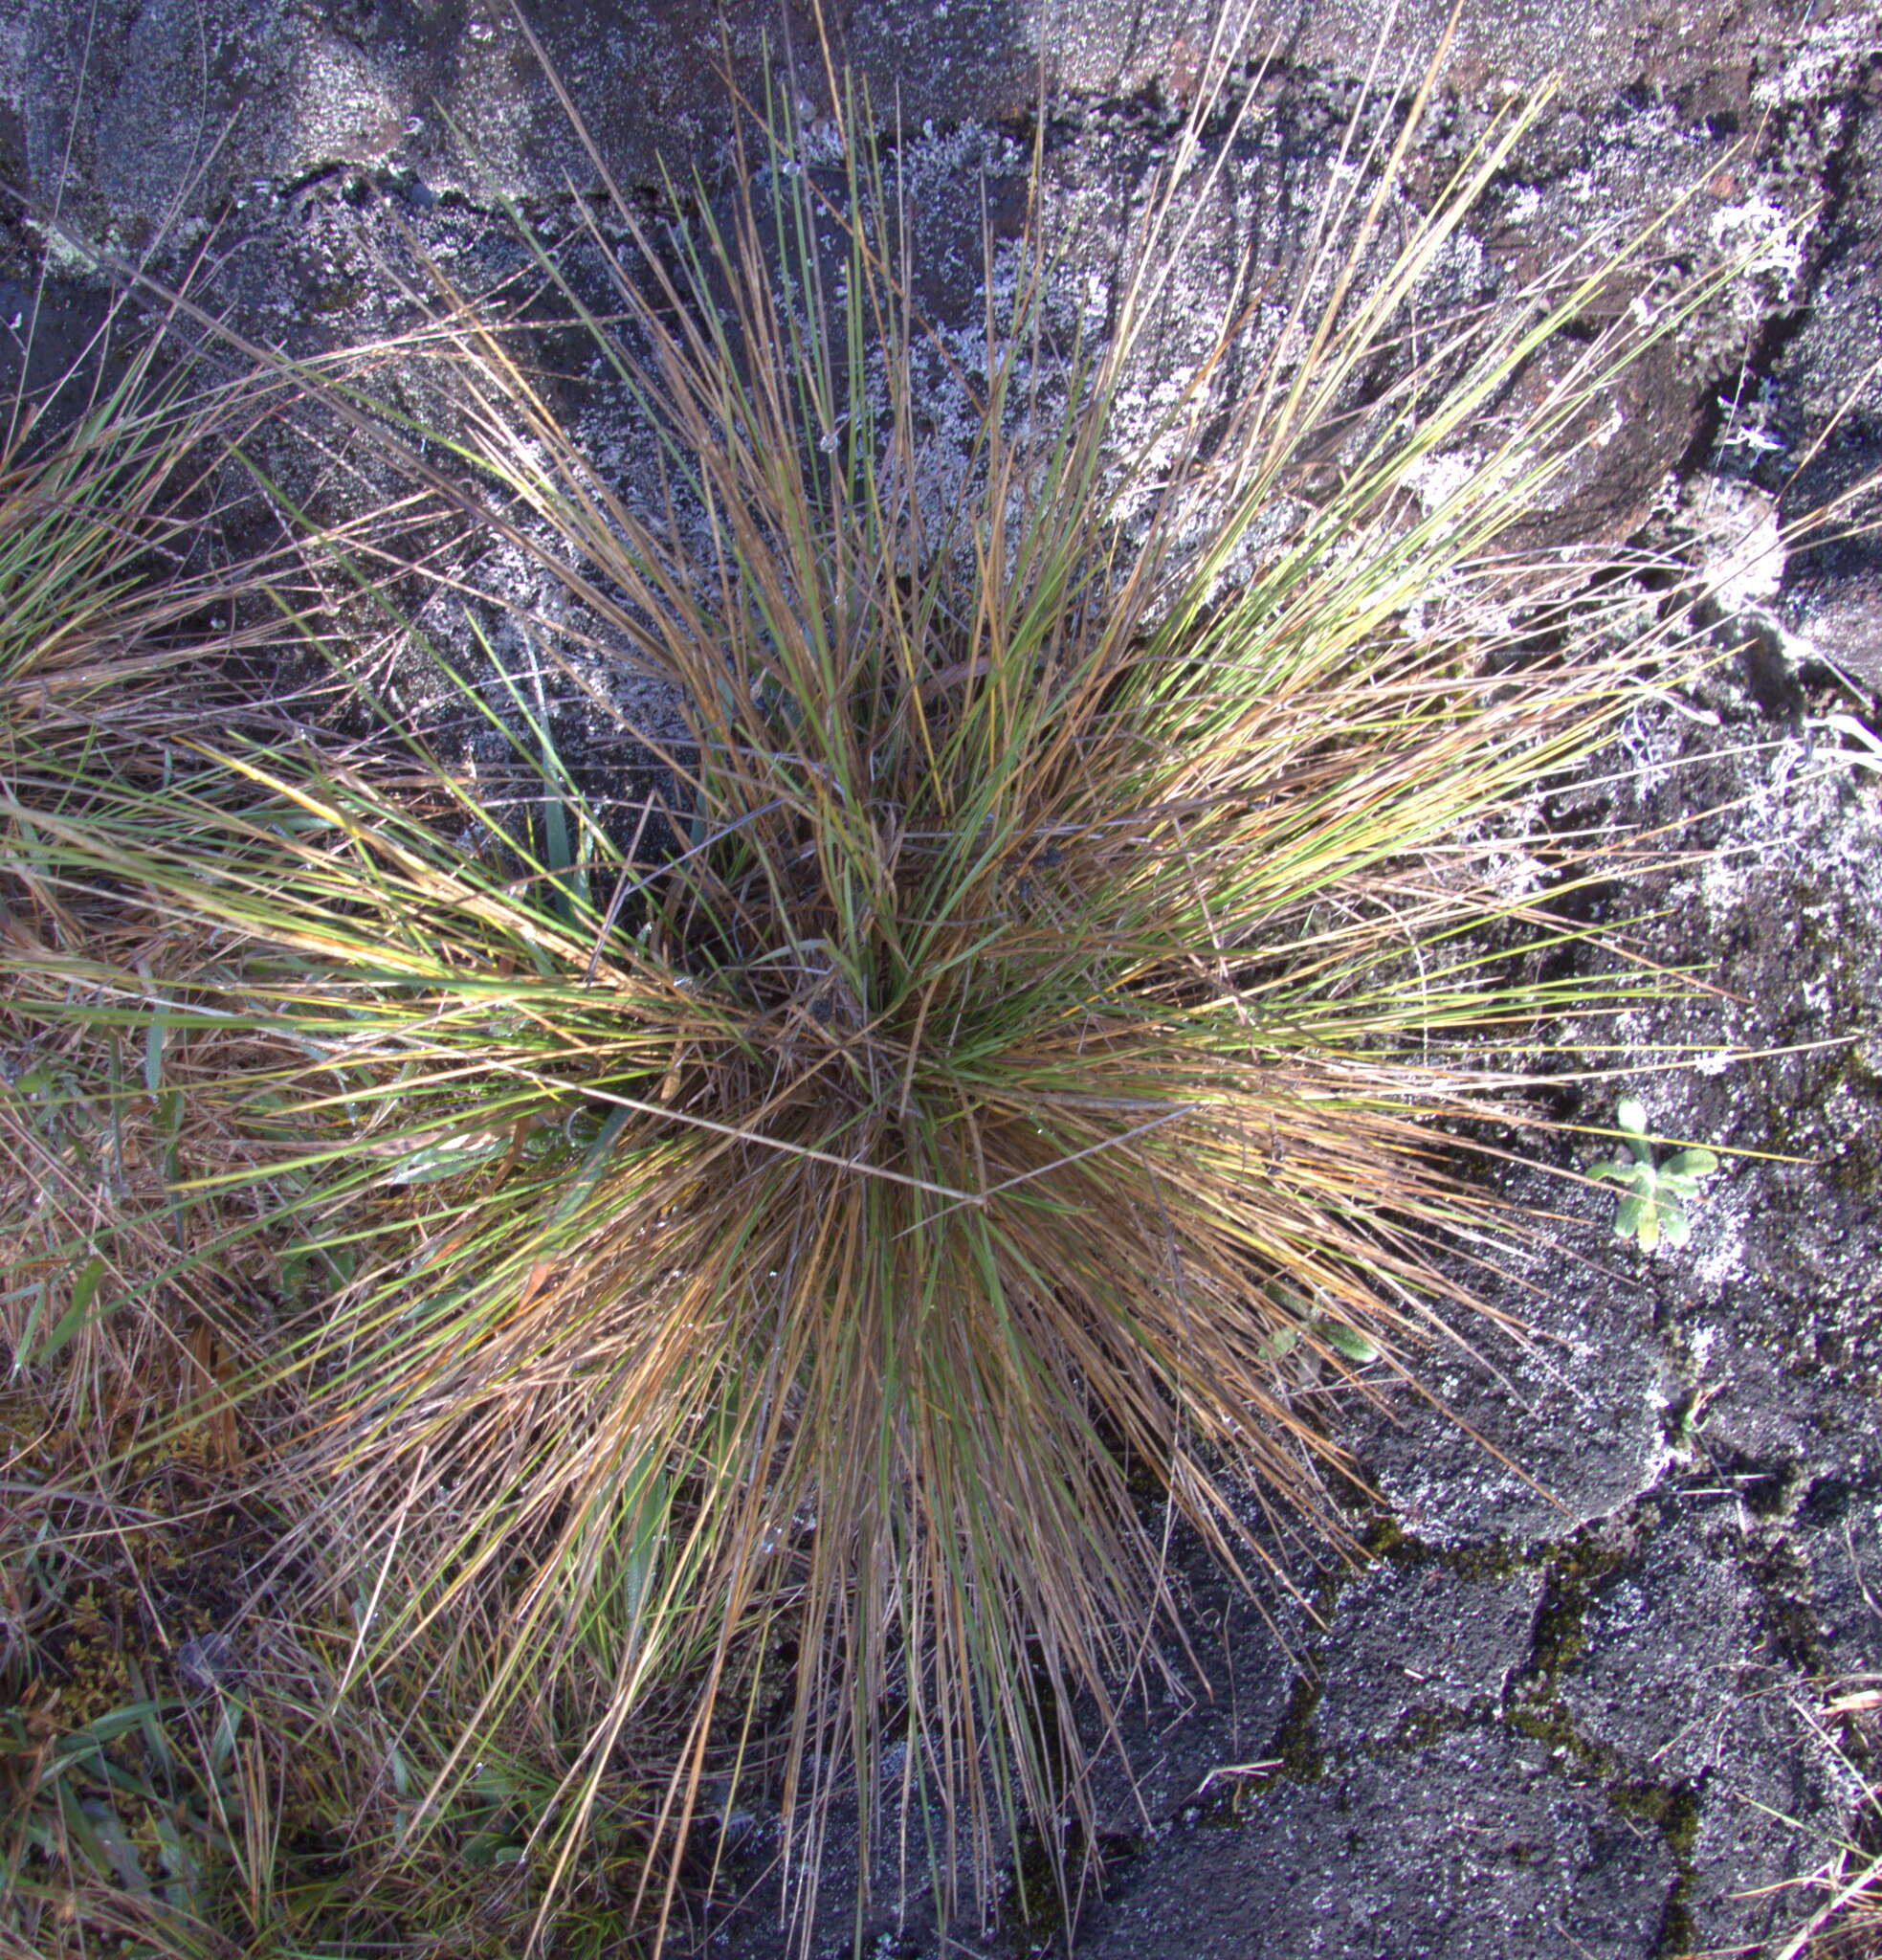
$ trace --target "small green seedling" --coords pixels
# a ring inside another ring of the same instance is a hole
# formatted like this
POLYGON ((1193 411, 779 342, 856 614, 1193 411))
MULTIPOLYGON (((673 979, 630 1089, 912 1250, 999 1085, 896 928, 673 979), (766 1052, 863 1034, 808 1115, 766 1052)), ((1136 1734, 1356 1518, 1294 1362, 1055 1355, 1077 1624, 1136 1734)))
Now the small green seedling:
POLYGON ((1651 1147, 1646 1140, 1647 1115, 1642 1102, 1630 1098, 1619 1102, 1615 1120, 1628 1135, 1628 1152, 1594 1166, 1592 1174, 1627 1186, 1627 1193, 1619 1201, 1614 1229, 1617 1237, 1636 1237, 1642 1248, 1651 1252, 1664 1238, 1671 1247, 1683 1247, 1692 1236, 1686 1202, 1697 1195, 1699 1184, 1718 1169, 1718 1158, 1712 1150, 1702 1147, 1686 1148, 1656 1167, 1651 1147))
POLYGON ((1277 1281, 1268 1283, 1262 1290, 1275 1304, 1299 1318, 1272 1331, 1263 1345, 1268 1360, 1278 1362, 1290 1353, 1304 1337, 1317 1337, 1354 1364, 1364 1365, 1380 1359, 1381 1348, 1357 1327, 1331 1318, 1308 1303, 1299 1292, 1277 1281))

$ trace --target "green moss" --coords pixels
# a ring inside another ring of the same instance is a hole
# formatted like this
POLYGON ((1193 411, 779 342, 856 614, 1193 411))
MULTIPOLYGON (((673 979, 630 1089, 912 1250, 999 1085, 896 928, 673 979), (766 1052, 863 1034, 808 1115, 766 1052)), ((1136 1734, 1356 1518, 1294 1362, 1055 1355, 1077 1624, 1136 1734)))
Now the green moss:
POLYGON ((1869 1063, 1859 1047, 1852 1045, 1836 1052, 1836 1066, 1825 1098, 1839 1087, 1870 1106, 1874 1119, 1863 1125, 1839 1152, 1823 1159, 1822 1171, 1829 1184, 1850 1195, 1871 1198, 1882 1192, 1882 1072, 1869 1063))
POLYGON ((1316 1714, 1323 1694, 1322 1682, 1303 1675, 1295 1678, 1288 1708, 1272 1751, 1283 1767, 1281 1773, 1299 1783, 1316 1783, 1325 1774, 1325 1758, 1316 1733, 1316 1714))
POLYGON ((1581 1733, 1559 1704, 1552 1702, 1525 1702, 1513 1708, 1506 1719, 1508 1726, 1517 1733, 1544 1745, 1597 1779, 1612 1771, 1618 1759, 1581 1733))
POLYGON ((1833 1672, 1833 1657, 1826 1650, 1813 1601, 1815 1587, 1812 1573, 1789 1542, 1781 1542, 1765 1549, 1751 1568, 1760 1594, 1760 1614, 1766 1642, 1803 1676, 1814 1676, 1833 1672))
POLYGON ((1554 1554, 1499 1538, 1478 1544, 1435 1548, 1409 1532, 1398 1517, 1383 1511, 1370 1513, 1359 1537, 1359 1547, 1367 1563, 1384 1563, 1403 1571, 1434 1567, 1470 1581, 1499 1581, 1549 1562, 1554 1554))
POLYGON ((357 277, 343 276, 321 281, 308 296, 307 310, 311 316, 321 317, 344 311, 358 303, 365 292, 365 280, 357 277))
MULTIPOLYGON (((1882 1120, 1855 1125, 1839 1149, 1826 1152, 1823 1112, 1841 1091, 1882 1119, 1882 1072, 1867 1058, 1859 1042, 1789 1058, 1788 1068, 1775 1069, 1759 1080, 1767 1097, 1760 1113, 1760 1134, 1752 1140, 1758 1147, 1805 1158, 1825 1184, 1849 1197, 1871 1198, 1882 1191, 1882 1120)), ((1852 956, 1843 943, 1827 934, 1811 946, 1812 968, 1829 974, 1831 1000, 1857 998, 1861 981, 1851 969, 1852 956)))
POLYGON ((1526 1703, 1510 1713, 1509 1727, 1549 1748, 1576 1768, 1579 1783, 1598 1785, 1610 1809, 1633 1827, 1649 1826, 1659 1834, 1674 1862, 1675 1876, 1651 1949, 1653 1955, 1682 1955, 1694 1949, 1697 1932, 1687 1902, 1694 1875, 1694 1857, 1700 1818, 1699 1798, 1688 1784, 1657 1784, 1625 1777, 1618 1753, 1580 1733, 1558 1702, 1526 1703))
POLYGON ((1533 1636, 1531 1667, 1516 1687, 1506 1720, 1514 1731, 1540 1743, 1575 1766, 1584 1778, 1605 1783, 1621 1774, 1619 1755, 1581 1733, 1557 1695, 1561 1676, 1587 1648, 1586 1615, 1606 1584, 1632 1561, 1632 1548, 1589 1527, 1557 1550, 1546 1563, 1547 1579, 1533 1636))
POLYGON ((1052 1850, 1038 1828, 1029 1825, 1022 1833, 1013 1870, 1000 1916, 1001 1924, 1009 1928, 1016 1951, 1025 1952, 1042 1937, 1055 1936, 1064 1928, 1066 1917, 1062 1890, 1062 1871, 1052 1850))
POLYGON ((1480 1545, 1457 1548, 1439 1554, 1445 1569, 1464 1579, 1474 1582, 1494 1582, 1506 1580, 1521 1572, 1533 1570, 1545 1562, 1545 1554, 1498 1539, 1480 1545))
POLYGON ((1586 1649, 1585 1615, 1603 1587, 1629 1562, 1631 1550, 1589 1529, 1583 1531, 1559 1550, 1546 1566, 1547 1580, 1533 1639, 1533 1664, 1522 1693, 1537 1701, 1550 1698, 1563 1669, 1586 1649))
MULTIPOLYGON (((1015 1960, 1030 1960, 1031 1955, 1068 1950, 1073 1930, 1065 1888, 1069 1877, 1075 1883, 1080 1866, 1081 1834, 1068 1845, 1054 1845, 1034 1825, 1024 1828, 1012 1874, 1004 1891, 999 1917, 1003 1945, 1015 1960)), ((1100 1833, 1097 1847, 1107 1871, 1138 1855, 1145 1843, 1138 1834, 1100 1833)), ((883 1952, 883 1960, 918 1949, 897 1944, 883 1952)), ((1083 1894, 1087 1902, 1102 1895, 1102 1886, 1092 1886, 1083 1894)))
POLYGON ((1381 1513, 1375 1517, 1361 1540, 1362 1548, 1369 1560, 1388 1560, 1394 1563, 1406 1563, 1423 1554, 1426 1548, 1417 1541, 1409 1537, 1399 1519, 1389 1513, 1381 1513))
POLYGON ((50 1707, 60 1729, 79 1731, 131 1701, 128 1664, 122 1634, 107 1618, 95 1586, 88 1584, 70 1601, 70 1619, 56 1647, 58 1679, 50 1707))
POLYGON ((1699 1823, 1699 1802, 1696 1794, 1687 1784, 1667 1785, 1635 1782, 1611 1784, 1605 1793, 1610 1805, 1622 1817, 1653 1825, 1681 1864, 1690 1863, 1696 1841, 1699 1823))
POLYGON ((1654 1955, 1680 1955, 1694 1949, 1698 1933, 1688 1903, 1694 1875, 1694 1857, 1701 1817, 1698 1794, 1687 1784, 1665 1785, 1623 1782, 1608 1785, 1605 1793, 1611 1809, 1631 1823, 1648 1825, 1658 1831, 1675 1863, 1677 1875, 1664 1909, 1653 1949, 1654 1955))
POLYGON ((1366 1751, 1374 1756, 1413 1751, 1428 1748, 1458 1732, 1480 1725, 1483 1714, 1450 1706, 1428 1707, 1407 1710, 1387 1741, 1366 1751))
POLYGON ((1657 1955, 1674 1955, 1692 1950, 1697 1935, 1687 1902, 1694 1877, 1694 1855, 1699 1825, 1699 1800, 1689 1784, 1656 1784, 1630 1776, 1618 1751, 1583 1734, 1557 1695, 1561 1676, 1587 1648, 1586 1615, 1608 1582, 1632 1562, 1632 1548, 1589 1530, 1580 1534, 1548 1562, 1548 1587, 1536 1628, 1533 1663, 1506 1718, 1511 1729, 1548 1748, 1557 1766, 1580 1783, 1599 1786, 1611 1811, 1633 1826, 1649 1826, 1661 1836, 1677 1872, 1651 1950, 1657 1955))

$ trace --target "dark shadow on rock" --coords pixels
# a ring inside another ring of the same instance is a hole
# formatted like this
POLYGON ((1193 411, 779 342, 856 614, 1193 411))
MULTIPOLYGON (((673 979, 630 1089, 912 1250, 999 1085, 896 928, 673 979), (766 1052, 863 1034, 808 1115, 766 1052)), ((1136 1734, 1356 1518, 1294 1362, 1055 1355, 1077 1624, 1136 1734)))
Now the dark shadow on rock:
POLYGON ((1795 556, 1785 570, 1784 600, 1787 618, 1878 702, 1882 702, 1882 97, 1849 107, 1856 130, 1840 155, 1831 184, 1835 212, 1805 312, 1800 312, 1774 363, 1770 378, 1775 435, 1783 448, 1764 460, 1760 476, 1780 494, 1780 516, 1788 525, 1834 504, 1838 512, 1821 540, 1795 556))

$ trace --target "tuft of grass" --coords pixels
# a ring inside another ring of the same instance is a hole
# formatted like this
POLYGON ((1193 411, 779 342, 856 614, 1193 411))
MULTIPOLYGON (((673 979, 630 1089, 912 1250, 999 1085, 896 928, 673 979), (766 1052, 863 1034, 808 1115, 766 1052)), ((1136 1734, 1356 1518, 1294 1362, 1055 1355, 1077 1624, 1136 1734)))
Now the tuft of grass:
MULTIPOLYGON (((139 320, 121 297, 66 370, 35 393, 26 391, 27 359, 11 398, 0 402, 0 775, 14 781, 35 757, 71 749, 76 768, 97 771, 112 745, 179 714, 173 684, 183 667, 220 657, 232 661, 274 625, 237 617, 238 600, 283 568, 266 552, 240 568, 226 561, 209 541, 214 516, 228 507, 227 457, 280 402, 273 376, 219 374, 182 335, 177 316, 139 320)), ((191 702, 198 712, 213 698, 208 675, 197 672, 191 702)))
POLYGON ((238 715, 236 662, 280 630, 267 589, 293 591, 283 575, 301 546, 235 563, 210 530, 231 505, 228 457, 280 402, 272 377, 224 374, 180 333, 175 311, 141 320, 121 297, 67 368, 35 393, 27 391, 28 360, 0 417, 0 1241, 7 1277, 0 1311, 11 1382, 60 1380, 64 1415, 81 1432, 185 1348, 219 1286, 195 1274, 181 1313, 157 1311, 157 1296, 188 1274, 187 1233, 169 1189, 203 1150, 225 1163, 241 1148, 192 1083, 240 1067, 243 1058, 223 1043, 211 1065, 202 1043, 189 1055, 156 1016, 121 1016, 114 1026, 50 1025, 38 1009, 82 995, 94 971, 144 986, 170 958, 166 928, 125 906, 122 885, 65 890, 51 866, 45 823, 81 823, 122 785, 160 792, 176 760, 166 742, 216 707, 238 715))
POLYGON ((1089 1745, 1172 1605, 1162 1564, 1167 1516, 1185 1521, 1235 1570, 1273 1556, 1272 1528, 1342 1538, 1328 1387, 1371 1391, 1484 1313, 1469 1275, 1522 1226, 1459 1169, 1476 1125, 1519 1118, 1520 1058, 1641 978, 1536 978, 1577 929, 1543 896, 1613 872, 1536 833, 1531 800, 1607 733, 1651 659, 1577 565, 1512 554, 1506 534, 1588 439, 1610 376, 1697 302, 1692 289, 1578 346, 1521 396, 1511 386, 1563 324, 1656 278, 1648 238, 1615 239, 1504 308, 1407 333, 1436 259, 1525 126, 1502 118, 1396 247, 1385 242, 1422 92, 1346 159, 1271 359, 1238 397, 1220 388, 1237 318, 1148 436, 1120 454, 1118 412, 1207 164, 1208 87, 1145 216, 1100 345, 1069 321, 1037 233, 989 271, 982 365, 972 371, 914 300, 904 210, 862 106, 831 75, 835 144, 771 103, 727 196, 657 232, 616 193, 585 240, 610 272, 604 304, 540 241, 541 279, 660 438, 655 481, 628 496, 567 433, 509 323, 438 290, 457 426, 412 435, 361 392, 321 398, 415 482, 526 550, 598 636, 670 689, 681 725, 629 728, 658 768, 602 785, 558 737, 547 691, 591 681, 530 615, 462 688, 503 758, 472 773, 388 724, 382 756, 341 762, 298 740, 195 743, 200 768, 35 820, 43 885, 60 903, 112 882, 173 937, 162 998, 96 964, 63 1024, 266 1043, 271 1059, 197 1085, 252 1154, 169 1186, 189 1206, 264 1192, 269 1232, 292 1234, 294 1341, 262 1370, 312 1397, 288 1475, 327 1491, 324 1542, 359 1601, 355 1683, 432 1643, 488 1667, 410 1829, 460 1803, 504 1723, 575 1738, 516 1848, 542 1867, 537 1926, 608 1820, 607 1780, 653 1737, 674 1766, 646 1827, 672 1845, 746 1779, 777 1793, 792 1897, 811 1900, 832 1802, 852 1791, 884 1865, 989 1894, 1004 1848, 1083 1815, 1089 1745), (929 376, 971 404, 964 455, 929 434, 929 376))
MULTIPOLYGON (((514 1953, 527 1937, 542 1887, 521 1854, 539 1807, 554 1798, 560 1764, 521 1724, 488 1729, 476 1769, 414 1843, 411 1827, 455 1738, 453 1715, 481 1699, 483 1682, 422 1645, 356 1697, 337 1692, 352 1632, 343 1615, 304 1623, 276 1602, 257 1610, 248 1583, 282 1526, 279 1513, 238 1489, 199 1426, 102 1465, 72 1445, 77 1432, 47 1422, 24 1437, 21 1418, 47 1414, 17 1388, 8 1392, 7 1513, 0 1525, 11 1642, 0 1658, 0 1948, 41 1954, 281 1955, 436 1948, 468 1956, 514 1953)), ((646 1858, 645 1791, 617 1776, 606 1787, 610 1816, 559 1904, 559 1950, 631 1950, 616 1893, 637 1885, 646 1858)))
MULTIPOLYGON (((537 1904, 499 1854, 563 1765, 519 1724, 488 1726, 480 1770, 415 1855, 401 1842, 412 1809, 450 1753, 431 1733, 432 1696, 461 1711, 484 1699, 483 1681, 420 1645, 364 1695, 338 1694, 356 1629, 344 1611, 321 1611, 307 1566, 270 1583, 289 1518, 256 1487, 274 1431, 306 1427, 293 1397, 239 1387, 265 1368, 273 1310, 328 1282, 328 1263, 284 1253, 255 1179, 214 1204, 184 1201, 190 1179, 274 1161, 264 1095, 241 1098, 238 1125, 225 1084, 281 1071, 283 1052, 247 1029, 197 1013, 188 979, 206 950, 201 931, 141 905, 108 856, 114 798, 162 798, 192 763, 182 738, 217 722, 280 726, 279 703, 255 701, 251 656, 299 650, 280 612, 297 619, 334 539, 238 557, 220 525, 244 489, 231 463, 287 398, 280 373, 244 367, 233 378, 181 334, 182 301, 166 317, 141 321, 121 301, 66 372, 0 405, 0 1949, 8 1952, 255 1956, 444 1942, 460 1953, 515 1951, 537 1904), (56 840, 77 831, 106 847, 96 880, 73 881, 56 840)), ((626 1817, 569 1888, 574 1925, 611 1868, 637 1879, 646 1842, 635 1792, 616 1776, 606 1789, 626 1817)), ((618 1950, 620 1914, 601 1918, 618 1950)))

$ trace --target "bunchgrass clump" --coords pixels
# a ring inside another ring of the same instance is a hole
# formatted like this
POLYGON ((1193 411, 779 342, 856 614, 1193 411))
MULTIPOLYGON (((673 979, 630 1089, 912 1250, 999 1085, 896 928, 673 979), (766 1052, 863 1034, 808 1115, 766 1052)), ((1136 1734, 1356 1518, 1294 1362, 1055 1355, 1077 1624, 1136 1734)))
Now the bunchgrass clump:
POLYGON ((1512 408, 1511 377, 1616 281, 1654 278, 1644 240, 1622 241, 1493 312, 1401 339, 1434 262, 1523 126, 1500 122, 1395 248, 1382 242, 1423 96, 1350 159, 1259 383, 1228 400, 1206 360, 1145 444, 1120 455, 1115 419, 1199 174, 1205 99, 1143 222, 1101 346, 1060 324, 1037 233, 989 284, 983 368, 968 373, 913 301, 899 202, 854 100, 835 87, 839 163, 806 171, 801 129, 777 108, 726 198, 655 236, 619 197, 608 217, 636 250, 599 308, 540 244, 542 278, 660 437, 662 475, 631 498, 572 440, 530 372, 522 329, 439 301, 458 423, 421 446, 358 392, 324 399, 419 484, 531 551, 598 635, 669 687, 683 726, 629 729, 658 766, 606 789, 556 740, 547 689, 583 679, 536 619, 515 621, 533 662, 460 683, 505 753, 473 774, 390 728, 379 759, 342 765, 299 742, 195 743, 193 770, 44 830, 61 892, 114 880, 189 944, 161 1005, 100 980, 93 1020, 253 1034, 277 1058, 208 1090, 259 1155, 182 1186, 196 1204, 260 1188, 295 1234, 293 1371, 315 1404, 291 1474, 321 1477, 359 1607, 358 1670, 457 1628, 496 1655, 454 1757, 460 1793, 493 1725, 526 1707, 575 1742, 527 1846, 560 1879, 623 1745, 657 1731, 674 1766, 649 1829, 674 1839, 742 1773, 778 1792, 793 1889, 809 1895, 836 1793, 903 1820, 890 1858, 987 1888, 1023 1826, 1081 1814, 1087 1749, 1169 1600, 1161 1503, 1241 1569, 1289 1522, 1338 1537, 1338 1438, 1301 1384, 1386 1381, 1429 1342, 1469 1342, 1470 1270, 1517 1226, 1459 1171, 1459 1138, 1509 1103, 1511 1059, 1633 980, 1536 979, 1533 956, 1572 937, 1539 887, 1592 875, 1533 830, 1524 800, 1601 742, 1644 667, 1577 568, 1501 552, 1500 541, 1586 436, 1605 383, 1648 329, 1598 334, 1512 408), (972 405, 969 453, 939 454, 917 377, 939 363, 972 405))
POLYGON ((0 951, 9 984, 0 995, 0 1251, 8 1277, 0 1310, 12 1378, 59 1367, 78 1411, 96 1410, 148 1369, 154 1350, 188 1339, 194 1308, 167 1327, 153 1297, 189 1266, 173 1187, 201 1147, 220 1163, 243 1152, 190 1085, 240 1066, 234 1051, 187 1056, 161 1023, 120 1012, 101 1022, 49 1025, 40 1010, 132 976, 149 992, 172 956, 170 928, 139 910, 107 877, 81 890, 60 878, 50 825, 81 825, 121 790, 162 790, 181 755, 166 739, 200 728, 205 711, 236 712, 243 654, 279 635, 277 601, 299 590, 293 573, 312 555, 302 541, 281 537, 238 564, 213 523, 232 504, 230 456, 281 402, 277 376, 220 370, 179 332, 175 310, 141 318, 123 297, 106 306, 95 334, 35 391, 30 343, 0 415, 0 951))
POLYGON ((283 575, 283 561, 266 550, 238 568, 209 543, 214 517, 228 506, 228 457, 280 402, 279 380, 264 372, 217 373, 179 333, 175 318, 140 319, 122 298, 107 308, 95 334, 53 381, 29 393, 30 360, 22 356, 18 385, 0 405, 0 776, 12 783, 51 754, 63 755, 79 776, 99 773, 132 730, 145 734, 181 716, 174 688, 181 668, 193 665, 191 709, 198 715, 214 696, 204 663, 218 653, 231 659, 275 627, 255 613, 238 619, 233 599, 283 575))
POLYGON ((302 1290, 253 1176, 211 1204, 184 1198, 190 1179, 273 1159, 252 1101, 234 1125, 225 1085, 297 1059, 239 1024, 181 1014, 202 931, 146 907, 112 865, 109 842, 122 797, 152 796, 197 764, 182 742, 214 720, 280 726, 279 703, 255 699, 250 655, 299 651, 282 630, 332 542, 291 537, 241 556, 223 522, 245 494, 232 459, 284 398, 278 372, 218 365, 178 332, 176 313, 142 318, 120 300, 69 365, 33 390, 44 349, 23 349, 18 387, 0 405, 0 1949, 43 1955, 289 1953, 455 1936, 455 1951, 514 1951, 535 1908, 489 1840, 560 1768, 515 1730, 492 1730, 478 1793, 452 1808, 400 1885, 374 1883, 400 1852, 404 1801, 423 1794, 451 1752, 409 1715, 429 1692, 471 1708, 484 1687, 416 1647, 374 1690, 401 1706, 396 1732, 368 1695, 338 1699, 349 1625, 298 1568, 308 1615, 266 1572, 288 1521, 259 1478, 273 1428, 305 1429, 289 1383, 264 1397, 248 1386, 271 1357, 255 1341, 275 1289, 302 1290), (95 877, 70 877, 74 835, 100 845, 95 877))

